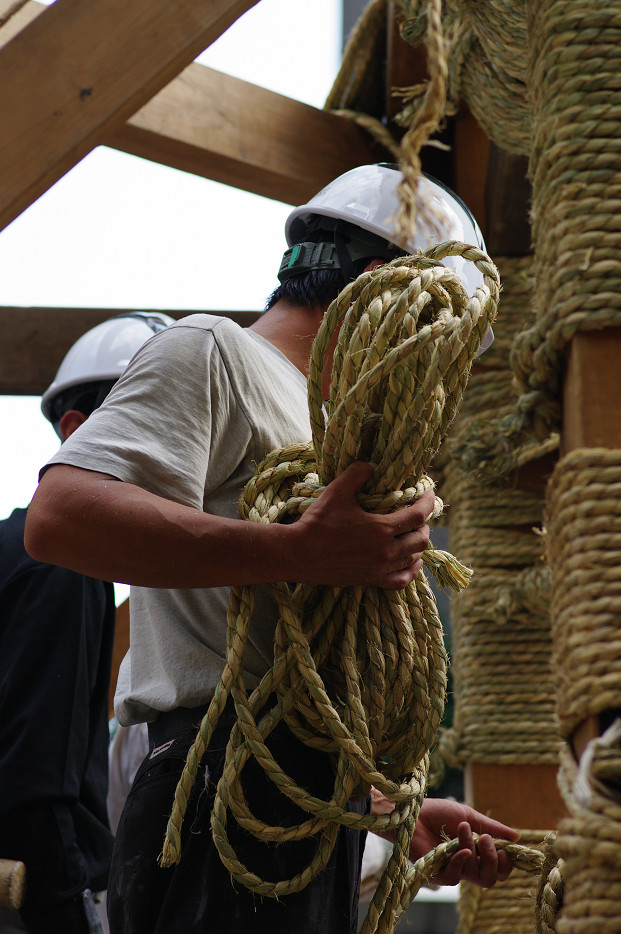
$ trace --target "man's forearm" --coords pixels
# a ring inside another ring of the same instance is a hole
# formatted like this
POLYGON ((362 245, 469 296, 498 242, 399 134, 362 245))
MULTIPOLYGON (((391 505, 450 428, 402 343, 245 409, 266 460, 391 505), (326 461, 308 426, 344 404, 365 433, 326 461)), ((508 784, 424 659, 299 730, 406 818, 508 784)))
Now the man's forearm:
POLYGON ((375 586, 399 589, 406 586, 420 569, 422 552, 427 545, 429 531, 425 521, 433 507, 433 494, 427 492, 420 502, 391 515, 375 515, 365 512, 356 501, 356 492, 373 474, 369 464, 353 464, 333 481, 297 522, 290 524, 261 524, 214 516, 161 497, 107 475, 65 465, 54 465, 46 472, 31 505, 26 526, 26 548, 35 559, 68 567, 93 577, 155 588, 190 588, 262 583, 281 580, 336 586, 375 586))

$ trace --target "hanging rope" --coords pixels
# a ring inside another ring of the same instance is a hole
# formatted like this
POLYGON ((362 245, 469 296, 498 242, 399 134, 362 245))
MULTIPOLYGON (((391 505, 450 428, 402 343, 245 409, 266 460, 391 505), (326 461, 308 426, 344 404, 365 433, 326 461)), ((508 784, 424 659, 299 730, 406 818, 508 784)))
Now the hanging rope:
MULTIPOLYGON (((162 856, 162 866, 179 861, 183 816, 200 761, 229 695, 233 698, 238 719, 232 731, 212 816, 213 837, 222 859, 234 878, 259 894, 278 897, 303 888, 327 863, 339 825, 378 830, 397 829, 391 873, 384 881, 390 891, 382 915, 382 930, 390 930, 404 889, 409 844, 425 791, 428 754, 443 711, 446 662, 441 625, 430 588, 422 571, 407 589, 397 592, 375 589, 272 585, 279 611, 273 666, 249 697, 245 687, 241 660, 252 615, 253 587, 233 587, 229 606, 226 666, 179 783, 162 856), (226 827, 229 815, 262 840, 296 839, 318 834, 317 852, 306 870, 291 880, 266 881, 249 872, 229 844, 226 827), (336 760, 334 789, 330 801, 311 797, 285 774, 264 743, 281 719, 298 738, 331 753, 336 760), (249 814, 242 791, 242 769, 252 755, 279 789, 308 813, 308 819, 295 828, 270 828, 249 814), (353 814, 344 809, 349 798, 372 785, 397 803, 394 813, 379 817, 353 814)), ((360 500, 364 508, 384 513, 406 506, 433 486, 426 469, 459 405, 474 356, 496 312, 499 284, 495 268, 480 249, 450 242, 416 257, 401 258, 365 274, 344 289, 328 310, 313 346, 308 383, 313 444, 289 447, 268 457, 246 486, 239 512, 250 521, 268 522, 301 514, 333 478, 357 459, 376 463, 375 475, 360 500), (469 299, 456 274, 438 262, 447 255, 461 255, 477 264, 485 280, 469 299), (340 326, 328 402, 324 405, 321 388, 324 351, 340 326)), ((458 590, 466 584, 469 574, 451 555, 430 548, 423 558, 443 586, 458 590)), ((443 509, 437 500, 434 516, 443 509)))

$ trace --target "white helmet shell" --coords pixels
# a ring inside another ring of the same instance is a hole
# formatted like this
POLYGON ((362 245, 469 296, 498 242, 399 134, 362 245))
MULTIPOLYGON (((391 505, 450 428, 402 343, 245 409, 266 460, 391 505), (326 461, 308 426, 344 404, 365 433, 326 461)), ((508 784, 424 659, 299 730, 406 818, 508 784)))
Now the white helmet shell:
MULTIPOLYGON (((306 204, 293 209, 286 222, 285 233, 289 246, 303 241, 309 222, 318 215, 341 220, 354 224, 383 238, 414 254, 446 240, 455 240, 474 245, 485 250, 482 234, 471 212, 455 194, 439 182, 423 175, 418 180, 417 200, 422 204, 428 205, 435 220, 435 229, 423 222, 419 213, 414 236, 403 243, 396 237, 395 224, 400 204, 398 188, 403 176, 399 168, 384 164, 358 166, 340 176, 326 186, 306 204)), ((468 294, 483 282, 483 276, 471 262, 459 257, 446 257, 442 262, 457 272, 468 294)))
POLYGON ((72 387, 87 383, 110 381, 118 379, 137 350, 152 336, 174 322, 170 316, 157 312, 133 312, 114 317, 95 326, 80 337, 72 346, 63 359, 53 381, 42 397, 41 410, 46 418, 52 422, 52 405, 55 398, 72 387))

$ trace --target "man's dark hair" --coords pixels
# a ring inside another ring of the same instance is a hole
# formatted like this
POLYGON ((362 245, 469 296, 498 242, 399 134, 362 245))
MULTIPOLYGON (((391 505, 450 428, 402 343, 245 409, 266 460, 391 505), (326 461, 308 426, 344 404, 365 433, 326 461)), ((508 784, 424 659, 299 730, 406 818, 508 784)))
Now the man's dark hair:
POLYGON ((314 269, 289 278, 279 284, 271 294, 266 302, 265 311, 269 310, 277 302, 284 298, 297 305, 308 307, 327 305, 333 301, 348 282, 362 273, 368 264, 369 260, 365 258, 354 265, 354 276, 346 277, 341 269, 314 269))
POLYGON ((281 282, 269 297, 265 307, 266 312, 280 299, 287 299, 294 304, 306 307, 329 304, 349 282, 357 278, 372 260, 378 258, 388 261, 405 252, 386 240, 349 223, 324 217, 318 217, 304 230, 304 242, 301 249, 306 249, 306 253, 297 253, 298 248, 294 245, 285 254, 279 275, 281 282), (311 244, 325 244, 329 258, 316 259, 311 244), (310 267, 316 263, 318 268, 305 268, 305 258, 311 253, 310 267), (295 273, 296 266, 301 266, 300 273, 295 273))

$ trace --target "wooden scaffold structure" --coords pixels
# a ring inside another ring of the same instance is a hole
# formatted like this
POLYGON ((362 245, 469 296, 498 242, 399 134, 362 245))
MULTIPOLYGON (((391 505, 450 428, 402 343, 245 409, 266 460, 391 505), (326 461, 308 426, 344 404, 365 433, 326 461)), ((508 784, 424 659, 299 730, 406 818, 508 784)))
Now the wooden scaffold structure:
MULTIPOLYGON (((407 839, 420 808, 432 746, 432 771, 446 761, 465 769, 468 804, 522 830, 520 845, 506 846, 520 871, 490 891, 461 886, 459 934, 596 934, 621 932, 621 729, 621 644, 617 624, 621 585, 621 406, 621 301, 619 140, 621 0, 371 0, 347 45, 340 73, 322 111, 191 63, 200 52, 257 1, 107 0, 91 7, 76 0, 58 0, 49 7, 19 0, 0 9, 0 83, 11 90, 0 105, 0 228, 4 227, 92 149, 101 143, 288 203, 301 203, 332 178, 357 164, 400 160, 406 177, 401 224, 415 224, 410 194, 421 168, 449 183, 481 219, 489 253, 501 276, 483 254, 466 254, 485 273, 485 289, 464 303, 442 270, 443 251, 353 284, 328 316, 311 372, 320 383, 321 347, 348 307, 351 315, 336 361, 327 424, 309 386, 315 445, 263 464, 247 494, 247 518, 297 513, 352 457, 349 441, 370 396, 378 423, 397 382, 405 393, 391 402, 403 417, 390 430, 356 440, 393 467, 391 482, 372 491, 378 500, 424 484, 428 468, 447 504, 451 550, 475 573, 452 610, 456 711, 452 728, 437 733, 444 674, 431 598, 425 584, 415 587, 407 609, 422 624, 414 639, 429 677, 421 716, 402 724, 393 744, 417 748, 389 764, 375 759, 376 739, 340 729, 356 721, 359 707, 328 727, 334 748, 356 745, 357 774, 390 792, 399 804, 399 844, 363 928, 389 933, 417 891, 455 850, 451 841, 407 869, 407 839), (472 366, 478 343, 494 318, 495 344, 472 366), (350 349, 363 346, 377 368, 356 369, 350 349), (436 307, 453 322, 435 348, 436 307), (409 348, 416 345, 420 380, 411 379, 409 348), (402 415, 429 406, 423 427, 402 415), (422 292, 432 296, 423 317, 414 299, 422 292), (424 382, 431 363, 436 381, 424 382)), ((331 618, 330 641, 363 613, 346 595, 341 602, 306 592, 280 591, 282 653, 265 691, 282 691, 280 715, 317 720, 312 704, 291 700, 301 681, 316 705, 329 708, 328 689, 316 672, 331 650, 322 641, 318 617, 331 618), (305 625, 313 652, 298 649, 305 625)), ((0 365, 0 392, 41 393, 76 336, 110 314, 106 309, 2 309, 12 340, 0 365)), ((463 571, 450 557, 431 554, 427 563, 445 585, 464 586, 463 571)), ((262 739, 249 703, 237 759, 262 739)), ((5 903, 15 905, 21 894, 19 869, 6 864, 5 903)), ((233 596, 240 640, 250 595, 243 591, 233 596)), ((339 793, 346 800, 354 774, 343 757, 339 793)), ((376 616, 385 620, 395 610, 377 601, 376 616)), ((221 818, 234 806, 234 794, 224 793, 221 818)), ((314 802, 312 833, 325 817, 314 802)), ((239 676, 231 664, 226 692, 239 676)))

